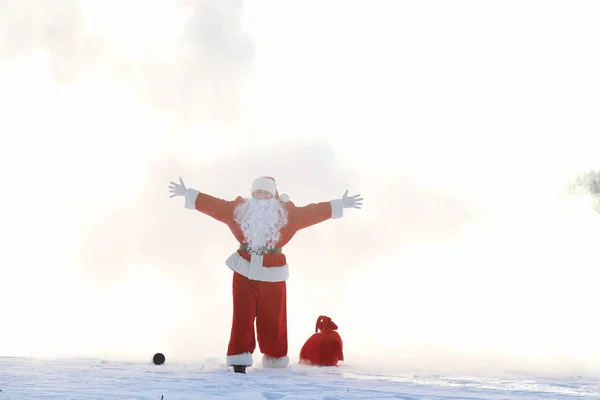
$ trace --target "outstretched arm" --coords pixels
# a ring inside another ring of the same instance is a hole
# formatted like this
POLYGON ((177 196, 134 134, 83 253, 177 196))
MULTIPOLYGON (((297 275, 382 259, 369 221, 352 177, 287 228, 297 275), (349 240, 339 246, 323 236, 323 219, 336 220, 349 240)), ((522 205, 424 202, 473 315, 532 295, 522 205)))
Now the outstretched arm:
POLYGON ((180 184, 175 183, 171 181, 169 187, 172 194, 170 197, 180 196, 184 196, 185 200, 184 207, 188 209, 194 209, 222 222, 226 222, 232 217, 234 208, 234 201, 229 201, 214 197, 191 188, 187 188, 181 178, 179 178, 180 184))
POLYGON ((303 229, 330 219, 337 219, 343 217, 343 208, 354 208, 361 209, 363 198, 359 194, 349 197, 348 196, 348 189, 346 191, 341 199, 337 199, 326 202, 315 203, 300 207, 294 207, 290 217, 291 222, 298 230, 303 229))

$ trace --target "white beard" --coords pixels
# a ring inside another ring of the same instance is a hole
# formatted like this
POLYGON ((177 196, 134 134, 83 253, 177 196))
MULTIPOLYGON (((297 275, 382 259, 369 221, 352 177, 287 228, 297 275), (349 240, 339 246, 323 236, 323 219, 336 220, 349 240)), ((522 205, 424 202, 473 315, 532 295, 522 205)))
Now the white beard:
POLYGON ((261 253, 266 249, 274 248, 280 239, 280 229, 288 223, 287 212, 279 200, 274 198, 270 199, 260 199, 250 198, 241 203, 234 211, 234 219, 239 225, 243 233, 248 246, 248 251, 257 253, 261 253))

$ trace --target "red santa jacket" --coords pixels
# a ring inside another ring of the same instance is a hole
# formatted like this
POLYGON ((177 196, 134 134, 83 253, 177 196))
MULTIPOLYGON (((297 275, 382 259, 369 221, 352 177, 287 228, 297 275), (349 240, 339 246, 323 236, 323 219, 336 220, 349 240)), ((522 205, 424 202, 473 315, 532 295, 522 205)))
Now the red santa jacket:
POLYGON ((328 316, 319 316, 316 324, 315 333, 305 343, 301 349, 299 360, 300 364, 322 366, 337 366, 339 361, 344 361, 343 350, 343 342, 340 335, 335 331, 339 328, 328 316))
MULTIPOLYGON (((257 255, 239 249, 226 260, 226 265, 231 269, 252 280, 275 282, 288 280, 289 274, 289 267, 284 253, 257 255)), ((280 231, 281 235, 276 247, 284 247, 298 231, 327 220, 341 218, 343 214, 343 207, 341 199, 311 204, 299 207, 290 201, 282 202, 288 215, 288 222, 280 231)), ((241 244, 246 244, 243 232, 234 218, 234 209, 245 200, 240 196, 231 201, 220 199, 193 189, 188 189, 185 198, 185 207, 199 211, 227 225, 236 239, 241 244)))

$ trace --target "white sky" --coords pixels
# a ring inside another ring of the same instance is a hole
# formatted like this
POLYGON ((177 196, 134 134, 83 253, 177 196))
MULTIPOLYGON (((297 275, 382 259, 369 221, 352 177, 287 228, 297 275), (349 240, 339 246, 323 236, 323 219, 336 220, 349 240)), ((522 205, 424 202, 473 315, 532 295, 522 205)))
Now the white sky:
MULTIPOLYGON (((319 313, 330 313, 341 322, 350 352, 361 353, 369 341, 386 339, 384 331, 364 331, 355 314, 379 315, 384 326, 396 332, 398 343, 388 344, 396 350, 423 342, 469 351, 492 346, 522 354, 531 349, 565 348, 568 354, 589 354, 600 328, 584 316, 595 305, 593 244, 599 233, 597 215, 583 211, 566 219, 550 199, 570 175, 599 167, 600 124, 596 113, 600 105, 599 6, 596 2, 541 1, 373 2, 257 1, 245 5, 242 23, 252 42, 247 42, 235 22, 241 18, 233 3, 209 1, 84 1, 63 2, 72 19, 36 7, 34 2, 9 2, 34 28, 16 56, 10 41, 0 42, 1 172, 3 179, 2 229, 8 244, 0 257, 1 301, 8 327, 0 331, 0 354, 95 354, 144 357, 159 347, 183 359, 190 350, 203 354, 226 344, 229 328, 229 275, 222 262, 233 249, 229 234, 213 220, 182 211, 182 202, 167 198, 167 183, 181 175, 189 185, 223 198, 242 194, 258 174, 276 175, 281 189, 299 203, 329 200, 349 189, 365 196, 365 209, 299 235, 289 250, 290 263, 297 269, 290 282, 290 329, 295 335, 290 353, 300 346, 319 313), (574 320, 573 308, 580 310, 589 341, 569 330, 547 334, 560 307, 574 320), (536 298, 543 304, 534 308, 546 318, 522 337, 513 337, 514 326, 527 319, 536 298), (43 28, 53 20, 72 35, 52 37, 43 28), (219 11, 210 19, 191 19, 201 4, 219 11), (203 119, 204 111, 227 116, 224 125, 203 119), (473 237, 483 218, 501 223, 473 237), (41 334, 40 327, 54 318, 62 325, 41 334), (343 292, 321 295, 323 289, 339 284, 343 292), (212 21, 222 24, 222 36, 210 30, 212 21), (567 281, 574 285, 545 291, 544 285, 559 285, 567 281), (524 285, 510 289, 512 300, 503 299, 505 286, 524 285), (161 325, 155 326, 155 310, 162 310, 161 325), (197 30, 186 30, 188 21, 199 21, 197 30), (574 253, 581 257, 576 267, 570 259, 574 253)), ((14 36, 17 23, 5 27, 14 36)), ((382 344, 375 352, 391 351, 382 344)))

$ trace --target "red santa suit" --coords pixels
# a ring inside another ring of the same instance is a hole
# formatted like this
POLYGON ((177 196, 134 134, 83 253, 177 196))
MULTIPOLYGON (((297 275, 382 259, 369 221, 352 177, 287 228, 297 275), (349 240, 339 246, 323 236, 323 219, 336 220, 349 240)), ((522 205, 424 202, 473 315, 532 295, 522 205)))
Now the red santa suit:
POLYGON ((253 226, 261 224, 260 219, 245 218, 250 203, 257 200, 244 198, 240 196, 231 201, 220 199, 193 189, 188 189, 185 196, 185 207, 199 211, 227 225, 241 246, 224 262, 233 272, 232 292, 233 296, 233 318, 227 354, 227 365, 238 365, 249 366, 253 365, 253 354, 256 345, 255 340, 254 322, 256 318, 256 334, 260 350, 263 355, 262 366, 284 368, 289 364, 287 334, 286 295, 286 281, 289 276, 289 268, 286 257, 282 249, 298 231, 329 219, 337 219, 343 217, 343 205, 341 199, 311 204, 299 207, 289 200, 287 195, 279 195, 274 179, 270 177, 260 177, 253 182, 251 193, 259 189, 266 190, 273 194, 276 204, 278 217, 270 229, 277 229, 271 236, 277 239, 258 251, 253 244, 253 226))

